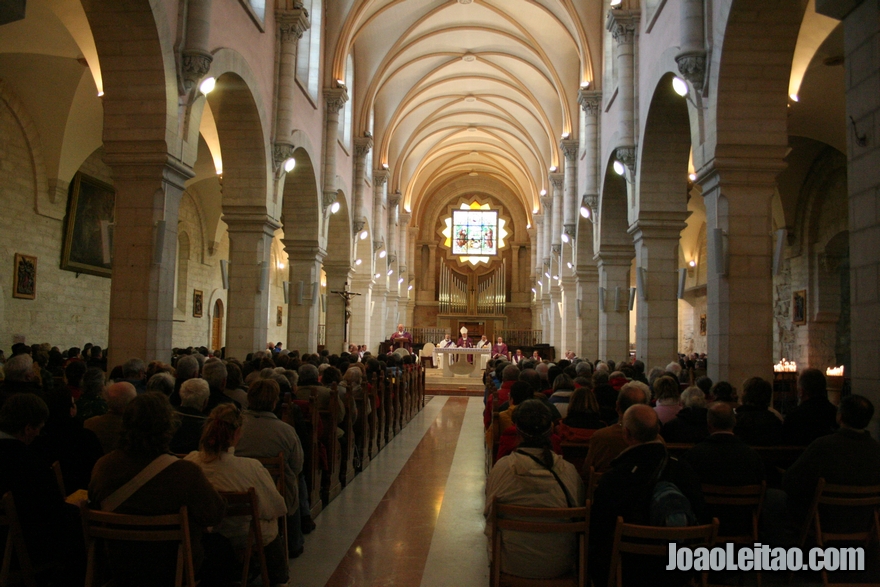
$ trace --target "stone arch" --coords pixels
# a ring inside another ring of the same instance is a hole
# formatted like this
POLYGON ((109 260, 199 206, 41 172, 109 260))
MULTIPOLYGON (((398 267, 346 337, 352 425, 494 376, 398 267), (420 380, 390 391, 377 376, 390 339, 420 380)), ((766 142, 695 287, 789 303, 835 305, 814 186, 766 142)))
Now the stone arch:
POLYGON ((343 191, 339 189, 336 201, 341 205, 335 214, 331 213, 327 224, 326 246, 327 254, 324 263, 338 266, 351 264, 351 257, 353 250, 353 244, 352 227, 348 200, 343 191))
POLYGON ((600 254, 619 249, 625 249, 632 250, 632 239, 627 235, 628 225, 628 212, 626 179, 616 174, 612 169, 613 155, 605 167, 605 173, 599 198, 598 212, 594 220, 594 238, 596 254, 600 254))
POLYGON ((40 137, 34 122, 11 86, 4 80, 0 79, 0 100, 8 109, 17 123, 28 146, 28 155, 30 159, 34 190, 34 200, 35 210, 42 212, 41 203, 49 204, 49 188, 47 180, 47 174, 40 137))
POLYGON ((323 216, 321 197, 319 189, 318 169, 313 163, 315 159, 310 144, 302 144, 294 149, 293 156, 297 163, 294 170, 287 174, 284 183, 281 207, 286 241, 311 242, 317 247, 320 240, 323 216))

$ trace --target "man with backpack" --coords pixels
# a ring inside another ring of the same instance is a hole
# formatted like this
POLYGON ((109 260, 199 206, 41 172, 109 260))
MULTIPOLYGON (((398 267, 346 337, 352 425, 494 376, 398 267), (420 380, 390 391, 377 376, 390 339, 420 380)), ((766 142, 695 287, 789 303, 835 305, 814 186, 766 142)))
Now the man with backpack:
MULTIPOLYGON (((610 470, 602 476, 594 493, 591 512, 589 556, 589 571, 595 585, 607 585, 616 522, 619 515, 627 523, 644 525, 667 526, 693 525, 702 517, 703 503, 699 479, 689 465, 669 456, 665 446, 658 436, 660 424, 657 414, 651 407, 643 404, 636 404, 628 408, 623 416, 623 434, 628 447, 612 461, 610 470)), ((624 585, 664 584, 664 577, 673 582, 682 579, 664 572, 665 562, 659 560, 625 566, 624 585)))

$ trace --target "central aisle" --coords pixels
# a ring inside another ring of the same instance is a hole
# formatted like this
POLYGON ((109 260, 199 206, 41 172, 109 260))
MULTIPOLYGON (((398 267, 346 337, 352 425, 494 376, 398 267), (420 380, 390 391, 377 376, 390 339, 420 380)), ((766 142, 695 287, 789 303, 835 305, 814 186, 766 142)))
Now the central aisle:
POLYGON ((291 585, 297 587, 338 587, 361 586, 443 587, 480 586, 488 584, 488 563, 483 514, 485 486, 482 414, 482 398, 435 396, 425 407, 353 482, 316 519, 318 528, 306 537, 305 554, 291 562, 291 585))

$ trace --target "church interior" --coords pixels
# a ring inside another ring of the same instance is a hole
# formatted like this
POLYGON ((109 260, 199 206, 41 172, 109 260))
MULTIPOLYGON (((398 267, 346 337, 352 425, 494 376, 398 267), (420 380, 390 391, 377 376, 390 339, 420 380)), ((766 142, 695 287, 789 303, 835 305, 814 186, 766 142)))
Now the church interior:
MULTIPOLYGON (((352 344, 384 355, 399 323, 411 333, 414 352, 464 329, 473 344, 483 336, 550 359, 641 360, 648 371, 689 356, 703 362, 706 376, 739 388, 751 376, 773 381, 784 363, 835 374, 838 387, 880 403, 880 4, 870 0, 6 0, 0 2, 0 208, 0 349, 46 342, 64 349, 90 342, 106 349, 110 367, 134 358, 170 363, 176 348, 201 347, 240 359, 274 344, 303 353, 347 351, 352 344)), ((352 521, 345 502, 328 510, 313 537, 335 554, 322 561, 316 546, 292 564, 292 585, 479 585, 488 580, 483 531, 482 401, 437 395, 381 455, 390 462, 367 469, 339 500, 365 499, 377 516, 381 496, 422 447, 422 435, 454 446, 442 471, 458 473, 455 488, 438 479, 428 499, 431 531, 397 534, 393 541, 436 541, 395 584, 348 574, 357 532, 394 526, 393 519, 352 521), (444 489, 466 496, 454 506, 443 500, 444 489), (452 434, 434 419, 454 421, 452 434)))

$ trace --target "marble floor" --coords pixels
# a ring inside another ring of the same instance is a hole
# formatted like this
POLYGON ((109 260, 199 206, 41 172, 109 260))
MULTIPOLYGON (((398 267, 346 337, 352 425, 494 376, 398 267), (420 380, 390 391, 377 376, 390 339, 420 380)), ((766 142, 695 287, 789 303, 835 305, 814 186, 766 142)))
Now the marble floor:
POLYGON ((306 536, 305 553, 290 563, 292 587, 392 586, 415 587, 466 587, 488 585, 488 564, 483 514, 485 483, 482 414, 482 398, 434 396, 425 407, 344 491, 323 510, 316 520, 317 530, 306 536))

